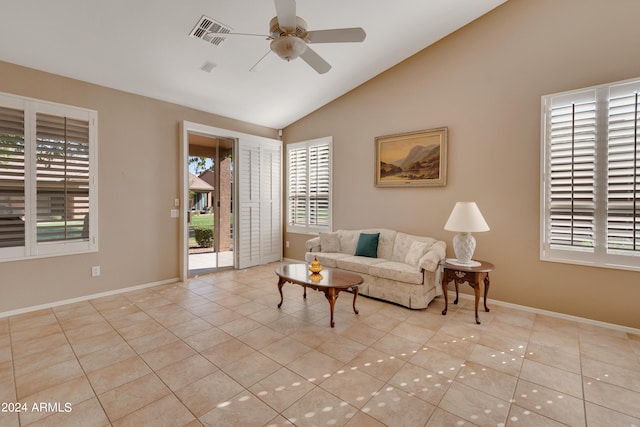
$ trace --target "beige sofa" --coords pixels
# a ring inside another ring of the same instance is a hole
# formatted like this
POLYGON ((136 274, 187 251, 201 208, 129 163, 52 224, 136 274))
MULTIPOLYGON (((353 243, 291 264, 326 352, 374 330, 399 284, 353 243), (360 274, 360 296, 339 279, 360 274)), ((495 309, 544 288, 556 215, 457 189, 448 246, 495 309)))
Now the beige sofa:
POLYGON ((412 235, 387 229, 366 229, 364 230, 341 230, 331 233, 322 233, 306 242, 306 247, 308 251, 305 255, 305 260, 310 263, 316 256, 323 266, 332 267, 355 272, 364 278, 364 282, 359 288, 360 294, 396 303, 412 309, 423 309, 438 295, 442 295, 441 282, 441 271, 438 264, 445 258, 446 243, 432 238, 412 235), (358 245, 361 233, 369 235, 379 233, 377 250, 367 256, 356 255, 356 248, 363 250, 358 245))

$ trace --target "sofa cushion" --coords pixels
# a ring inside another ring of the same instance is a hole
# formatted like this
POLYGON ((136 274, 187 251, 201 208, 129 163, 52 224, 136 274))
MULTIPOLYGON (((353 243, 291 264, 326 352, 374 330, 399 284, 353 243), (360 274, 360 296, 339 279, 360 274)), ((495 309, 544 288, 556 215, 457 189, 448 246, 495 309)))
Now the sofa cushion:
POLYGON ((369 266, 369 273, 370 275, 397 281, 419 285, 423 283, 423 275, 419 268, 405 263, 392 261, 385 261, 369 266))
POLYGON ((416 241, 414 241, 406 255, 405 259, 405 263, 406 263, 412 266, 418 266, 420 260, 426 253, 429 247, 427 243, 416 241))
POLYGON ((393 251, 393 255, 390 259, 394 261, 402 262, 406 262, 406 257, 414 241, 425 243, 427 246, 427 250, 428 252, 437 241, 435 239, 427 237, 411 235, 399 232, 397 235, 393 251))
POLYGON ((334 233, 325 233, 321 232, 319 234, 321 250, 323 252, 340 252, 340 248, 339 239, 338 233, 332 232, 334 233))
POLYGON ((364 274, 368 274, 370 266, 380 263, 386 262, 386 259, 366 257, 360 256, 346 256, 348 257, 343 257, 336 260, 338 268, 364 274))
POLYGON ((366 257, 377 258, 377 254, 378 244, 380 233, 373 233, 369 234, 365 233, 361 233, 358 242, 355 253, 356 256, 362 256, 366 257))
POLYGON ((338 267, 337 260, 343 258, 352 256, 347 254, 341 253, 336 253, 314 252, 307 252, 305 256, 305 261, 311 263, 316 255, 318 259, 323 266, 330 267, 334 267, 332 268, 338 267))
POLYGON ((351 255, 355 255, 355 250, 359 239, 360 231, 358 230, 338 230, 339 237, 340 241, 340 248, 341 252, 351 255))
POLYGON ((392 260, 399 262, 405 262, 406 256, 415 240, 412 236, 404 233, 398 232, 396 238, 394 245, 392 260))

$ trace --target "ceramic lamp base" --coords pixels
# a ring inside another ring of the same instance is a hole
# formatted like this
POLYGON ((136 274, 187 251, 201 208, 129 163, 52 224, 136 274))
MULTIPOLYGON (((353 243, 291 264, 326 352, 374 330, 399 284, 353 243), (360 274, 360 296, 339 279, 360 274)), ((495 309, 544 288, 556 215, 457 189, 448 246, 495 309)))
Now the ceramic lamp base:
POLYGON ((458 233, 453 240, 454 252, 456 256, 458 263, 462 265, 469 265, 472 261, 472 257, 475 250, 476 245, 476 241, 474 237, 469 233, 458 233))

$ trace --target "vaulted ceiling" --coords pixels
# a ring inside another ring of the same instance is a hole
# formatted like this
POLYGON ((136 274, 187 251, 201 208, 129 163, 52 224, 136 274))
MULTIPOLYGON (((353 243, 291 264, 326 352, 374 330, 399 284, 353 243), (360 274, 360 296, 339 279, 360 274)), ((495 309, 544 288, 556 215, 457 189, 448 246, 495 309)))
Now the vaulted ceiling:
POLYGON ((267 37, 247 36, 228 37, 218 46, 189 35, 204 15, 230 28, 233 33, 269 34, 269 22, 276 14, 273 0, 22 0, 0 2, 0 11, 4 18, 0 30, 0 60, 178 104, 276 129, 285 127, 467 24, 507 0, 297 0, 297 15, 306 21, 309 30, 361 27, 367 32, 365 42, 313 44, 313 49, 333 67, 326 74, 319 74, 299 58, 287 63, 271 52, 253 71, 249 70, 270 50, 267 37), (211 71, 201 70, 207 63, 211 71))

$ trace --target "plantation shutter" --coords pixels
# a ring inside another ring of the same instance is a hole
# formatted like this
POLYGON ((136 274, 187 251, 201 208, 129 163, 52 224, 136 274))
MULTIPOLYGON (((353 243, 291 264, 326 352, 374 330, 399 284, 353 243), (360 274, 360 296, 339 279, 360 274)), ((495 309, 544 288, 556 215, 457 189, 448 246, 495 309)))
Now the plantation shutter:
POLYGON ((25 246, 25 156, 24 115, 23 110, 0 107, 0 248, 21 247, 25 246))
POLYGON ((297 226, 300 230, 329 230, 331 225, 331 138, 323 138, 314 140, 291 144, 287 146, 288 156, 288 173, 287 177, 288 199, 288 224, 294 231, 297 226))
POLYGON ((547 160, 546 201, 547 205, 546 242, 548 247, 557 249, 570 248, 593 253, 595 242, 595 213, 596 135, 597 131, 595 91, 588 91, 567 97, 561 96, 552 100, 547 113, 547 160))
POLYGON ((89 240, 89 201, 90 197, 89 138, 89 121, 54 115, 38 113, 36 117, 36 140, 37 242, 77 240, 89 240))
POLYGON ((310 146, 309 151, 309 206, 309 225, 316 226, 328 227, 329 225, 330 179, 330 149, 328 144, 324 143, 310 146))
POLYGON ((281 260, 282 256, 282 178, 282 152, 281 143, 268 146, 263 144, 261 148, 260 183, 260 207, 261 263, 275 262, 281 260))
POLYGON ((256 140, 246 137, 239 139, 238 146, 237 166, 238 188, 238 268, 245 268, 280 260, 282 256, 281 193, 281 155, 281 142, 273 140, 256 140))
POLYGON ((607 251, 613 253, 640 254, 640 203, 638 199, 640 195, 640 101, 638 93, 640 89, 640 83, 622 85, 612 88, 610 93, 608 117, 607 220, 607 251))
POLYGON ((543 151, 543 177, 541 197, 542 240, 541 259, 546 260, 640 271, 640 79, 635 79, 542 97, 543 151))
POLYGON ((39 257, 66 255, 96 251, 98 247, 97 232, 97 112, 89 110, 0 93, 0 262, 39 257), (88 223, 90 211, 92 222, 88 223))
POLYGON ((307 217, 307 197, 308 175, 307 177, 308 151, 306 146, 300 148, 290 149, 288 157, 289 162, 288 173, 288 213, 289 211, 288 221, 289 225, 306 225, 307 217))
POLYGON ((260 264, 260 233, 259 176, 260 151, 258 146, 242 144, 242 140, 239 145, 238 162, 238 188, 239 192, 238 215, 238 246, 239 268, 245 268, 260 264))

